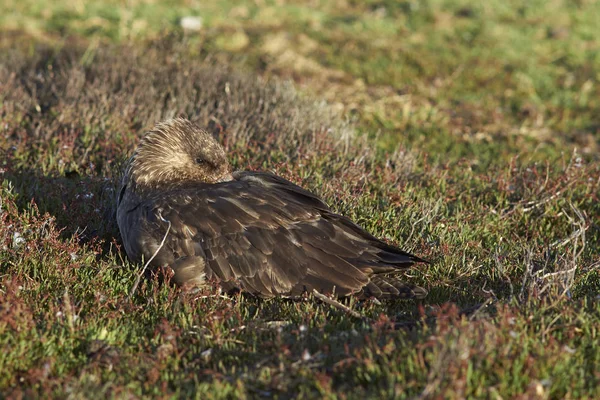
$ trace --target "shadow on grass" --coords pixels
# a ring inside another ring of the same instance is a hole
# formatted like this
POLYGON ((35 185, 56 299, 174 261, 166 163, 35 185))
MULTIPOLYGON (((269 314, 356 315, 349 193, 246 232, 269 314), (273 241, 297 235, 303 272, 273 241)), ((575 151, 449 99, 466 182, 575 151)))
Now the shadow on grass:
POLYGON ((86 243, 94 239, 100 239, 107 242, 120 237, 115 217, 115 182, 111 179, 92 176, 81 176, 76 173, 68 173, 64 176, 48 176, 35 169, 27 169, 16 171, 7 171, 3 178, 10 182, 17 196, 17 205, 22 213, 33 203, 42 214, 48 213, 55 219, 57 227, 62 230, 61 236, 66 238, 76 235, 81 244, 86 243))

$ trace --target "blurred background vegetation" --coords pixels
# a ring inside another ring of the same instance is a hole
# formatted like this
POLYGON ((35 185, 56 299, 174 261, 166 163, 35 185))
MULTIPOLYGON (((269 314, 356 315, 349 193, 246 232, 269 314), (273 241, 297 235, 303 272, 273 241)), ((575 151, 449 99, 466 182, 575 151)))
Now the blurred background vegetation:
POLYGON ((576 149, 585 156, 597 155, 598 143, 600 90, 599 85, 600 46, 597 22, 600 18, 600 3, 589 0, 492 1, 480 2, 450 0, 402 1, 369 0, 293 1, 68 1, 5 0, 0 7, 0 21, 4 47, 13 44, 12 32, 25 32, 27 36, 21 40, 50 42, 58 46, 68 37, 83 38, 92 48, 102 42, 148 41, 176 32, 188 43, 190 52, 235 62, 253 71, 293 79, 299 87, 327 100, 350 115, 357 115, 364 131, 372 135, 379 133, 378 140, 383 149, 394 150, 399 144, 427 152, 436 158, 442 153, 444 162, 466 157, 473 166, 485 167, 499 158, 508 159, 517 153, 528 160, 556 160, 576 149))

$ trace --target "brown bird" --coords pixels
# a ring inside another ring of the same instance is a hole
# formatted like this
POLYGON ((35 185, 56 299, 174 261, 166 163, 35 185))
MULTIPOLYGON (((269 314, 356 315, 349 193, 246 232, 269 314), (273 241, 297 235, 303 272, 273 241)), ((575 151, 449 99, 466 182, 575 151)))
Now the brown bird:
POLYGON ((278 176, 263 172, 231 172, 224 149, 210 134, 184 119, 173 119, 156 125, 142 140, 129 161, 123 179, 118 201, 117 218, 125 249, 130 259, 135 262, 152 260, 149 265, 154 268, 169 266, 173 272, 172 280, 180 286, 201 286, 217 281, 224 291, 239 289, 261 297, 295 297, 315 291, 340 297, 354 294, 361 297, 392 298, 423 298, 426 294, 425 289, 403 283, 397 274, 417 262, 426 261, 379 240, 345 217, 335 213, 317 196, 278 176))

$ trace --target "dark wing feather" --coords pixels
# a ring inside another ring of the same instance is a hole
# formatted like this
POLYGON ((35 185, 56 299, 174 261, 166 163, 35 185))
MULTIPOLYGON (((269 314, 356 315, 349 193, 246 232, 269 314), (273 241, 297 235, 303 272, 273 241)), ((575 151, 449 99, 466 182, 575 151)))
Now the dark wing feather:
POLYGON ((200 184, 156 196, 146 203, 153 208, 145 232, 155 231, 155 241, 161 241, 167 225, 171 221, 171 232, 163 252, 174 254, 174 260, 167 256, 157 257, 159 263, 167 261, 175 270, 175 280, 182 284, 187 279, 198 280, 196 275, 203 273, 202 279, 218 279, 225 288, 239 288, 267 297, 278 295, 296 296, 307 290, 316 289, 323 293, 346 295, 359 292, 368 284, 373 273, 385 273, 408 267, 419 259, 377 239, 343 216, 332 213, 326 204, 313 194, 282 178, 266 173, 243 172, 234 174, 235 180, 217 184, 200 184), (195 270, 190 266, 195 258, 198 265, 195 270), (153 229, 158 225, 162 225, 162 229, 153 229))

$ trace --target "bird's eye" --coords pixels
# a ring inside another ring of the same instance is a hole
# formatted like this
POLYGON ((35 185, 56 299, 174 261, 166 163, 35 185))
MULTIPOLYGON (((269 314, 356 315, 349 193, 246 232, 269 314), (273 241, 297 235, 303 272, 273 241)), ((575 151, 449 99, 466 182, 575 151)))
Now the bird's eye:
POLYGON ((205 164, 205 160, 199 157, 195 159, 196 164, 199 165, 203 165, 205 164))

